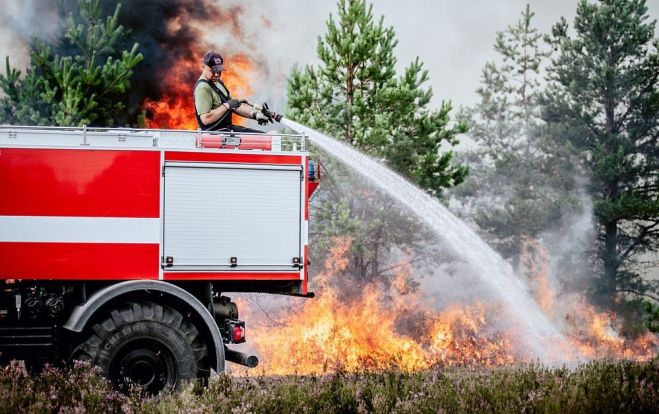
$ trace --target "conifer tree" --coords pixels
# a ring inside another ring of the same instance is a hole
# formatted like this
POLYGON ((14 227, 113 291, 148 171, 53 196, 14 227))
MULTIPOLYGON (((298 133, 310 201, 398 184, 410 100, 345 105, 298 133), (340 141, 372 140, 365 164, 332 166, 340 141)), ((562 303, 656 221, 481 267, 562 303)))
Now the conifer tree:
POLYGON ((525 242, 558 225, 565 214, 576 208, 578 204, 573 192, 575 169, 564 149, 547 140, 543 128, 538 99, 541 92, 542 68, 550 54, 542 42, 542 35, 533 25, 534 14, 527 3, 518 21, 497 34, 494 48, 500 58, 499 63, 489 62, 483 67, 481 85, 477 92, 481 99, 474 107, 466 109, 462 114, 470 125, 469 135, 478 146, 465 156, 472 172, 464 185, 455 192, 456 198, 464 203, 463 214, 473 220, 486 234, 489 240, 505 258, 511 258, 517 264, 525 242))
POLYGON ((364 0, 338 0, 338 21, 331 14, 327 22, 327 34, 318 40, 318 55, 322 63, 318 67, 308 66, 303 69, 294 69, 289 80, 288 91, 288 116, 297 121, 341 139, 372 155, 382 158, 395 169, 432 193, 440 195, 443 189, 459 184, 467 174, 466 167, 452 164, 453 152, 439 149, 442 144, 455 145, 457 135, 467 129, 464 123, 449 127, 451 104, 444 102, 438 110, 428 108, 433 95, 430 88, 425 89, 421 86, 428 80, 428 75, 418 58, 408 66, 401 77, 396 77, 394 49, 397 43, 393 28, 385 26, 383 17, 375 21, 371 6, 364 0))
POLYGON ((126 101, 132 70, 142 59, 136 42, 129 51, 120 51, 116 47, 125 35, 123 27, 118 24, 119 4, 115 8, 114 14, 103 19, 99 0, 79 0, 80 16, 68 15, 64 42, 68 44, 71 53, 66 55, 53 54, 51 47, 44 40, 34 39, 30 55, 31 63, 23 79, 20 71, 12 68, 6 57, 6 75, 0 75, 0 86, 6 95, 0 99, 0 122, 16 124, 37 125, 81 126, 86 125, 113 126, 127 118, 126 101))
MULTIPOLYGON (((463 123, 450 124, 451 105, 445 101, 438 110, 430 108, 432 91, 423 87, 429 76, 418 58, 398 77, 394 49, 397 43, 393 28, 385 26, 383 18, 375 19, 370 5, 364 0, 338 0, 338 16, 329 15, 326 36, 318 38, 318 53, 320 65, 294 69, 288 83, 288 117, 342 140, 383 161, 430 193, 440 197, 444 189, 459 184, 467 174, 466 167, 453 163, 453 152, 446 149, 457 143, 457 135, 467 129, 463 123)), ((374 189, 365 189, 358 178, 337 166, 331 170, 334 176, 326 177, 314 222, 314 242, 321 246, 330 242, 333 235, 347 235, 354 237, 347 275, 359 281, 377 279, 386 280, 392 267, 383 265, 392 249, 403 249, 417 244, 424 236, 412 219, 396 209, 392 202, 374 189)))
POLYGON ((563 141, 573 146, 589 170, 591 182, 589 190, 593 198, 599 238, 599 276, 595 290, 606 305, 618 303, 628 294, 645 296, 657 299, 657 283, 643 279, 635 266, 643 253, 659 248, 659 79, 659 41, 654 37, 655 21, 649 21, 645 0, 601 0, 594 2, 583 0, 578 5, 572 35, 564 18, 552 28, 552 43, 559 52, 551 67, 543 117, 550 125, 556 141, 563 141))

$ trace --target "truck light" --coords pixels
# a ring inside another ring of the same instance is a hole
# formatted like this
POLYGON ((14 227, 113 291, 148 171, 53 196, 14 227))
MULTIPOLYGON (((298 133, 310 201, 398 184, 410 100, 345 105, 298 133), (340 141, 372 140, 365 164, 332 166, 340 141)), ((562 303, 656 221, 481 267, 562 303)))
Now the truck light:
POLYGON ((231 257, 230 260, 230 267, 236 267, 237 265, 237 257, 231 257))
POLYGON ((225 320, 225 327, 224 334, 228 336, 225 341, 232 343, 240 343, 245 342, 245 322, 235 319, 225 320))
POLYGON ((244 326, 234 326, 233 329, 232 342, 237 343, 244 342, 245 340, 245 330, 244 326))
POLYGON ((308 181, 307 185, 308 189, 308 198, 312 195, 320 184, 320 168, 321 164, 313 160, 309 159, 307 166, 307 175, 308 181))

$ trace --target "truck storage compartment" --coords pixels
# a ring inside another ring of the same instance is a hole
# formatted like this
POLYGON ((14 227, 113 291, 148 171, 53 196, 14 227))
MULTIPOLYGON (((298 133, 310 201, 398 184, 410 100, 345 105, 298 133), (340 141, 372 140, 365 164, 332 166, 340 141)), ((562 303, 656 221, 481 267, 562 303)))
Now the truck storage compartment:
POLYGON ((296 269, 301 255, 302 232, 303 180, 301 165, 255 165, 216 163, 168 162, 165 166, 164 193, 164 229, 163 264, 167 271, 290 271, 296 269))

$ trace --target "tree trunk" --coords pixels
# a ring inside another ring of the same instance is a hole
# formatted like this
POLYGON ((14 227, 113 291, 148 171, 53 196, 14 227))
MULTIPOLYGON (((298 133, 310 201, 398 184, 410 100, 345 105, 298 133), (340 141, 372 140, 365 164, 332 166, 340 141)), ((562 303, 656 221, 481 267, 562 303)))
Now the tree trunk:
POLYGON ((605 223, 603 260, 604 270, 604 274, 602 292, 608 302, 612 304, 615 299, 617 284, 617 275, 619 263, 617 254, 618 234, 617 222, 605 223))
POLYGON ((354 94, 354 68, 350 65, 347 69, 347 77, 346 94, 347 98, 346 107, 346 112, 347 134, 346 141, 355 146, 355 142, 353 142, 352 113, 352 109, 354 94))
MULTIPOLYGON (((607 219, 604 223, 604 249, 603 253, 604 279, 604 285, 602 291, 609 303, 614 304, 618 280, 617 276, 619 264, 618 251, 618 220, 607 219)), ((606 120, 606 127, 609 152, 613 154, 617 152, 618 148, 614 127, 615 123, 615 104, 613 96, 614 85, 612 79, 607 79, 606 86, 603 92, 604 98, 604 109, 606 120)), ((620 198, 618 179, 614 179, 607 184, 605 193, 603 199, 606 203, 616 203, 620 198)), ((615 67, 611 53, 609 51, 608 62, 608 66, 613 70, 615 67)))

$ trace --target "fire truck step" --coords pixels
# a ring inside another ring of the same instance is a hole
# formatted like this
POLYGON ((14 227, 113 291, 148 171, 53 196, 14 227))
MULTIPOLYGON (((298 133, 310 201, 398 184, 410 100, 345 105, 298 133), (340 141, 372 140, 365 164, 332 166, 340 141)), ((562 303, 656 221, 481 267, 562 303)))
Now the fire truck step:
POLYGON ((54 340, 54 329, 51 327, 4 327, 0 329, 0 351, 2 354, 19 352, 24 350, 30 352, 36 348, 48 348, 53 346, 54 340))

